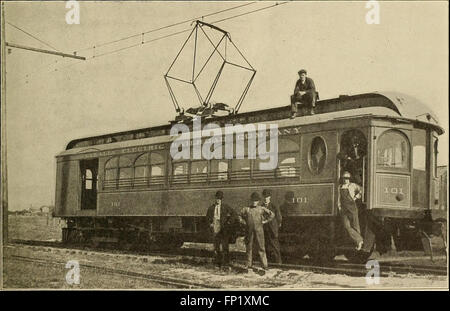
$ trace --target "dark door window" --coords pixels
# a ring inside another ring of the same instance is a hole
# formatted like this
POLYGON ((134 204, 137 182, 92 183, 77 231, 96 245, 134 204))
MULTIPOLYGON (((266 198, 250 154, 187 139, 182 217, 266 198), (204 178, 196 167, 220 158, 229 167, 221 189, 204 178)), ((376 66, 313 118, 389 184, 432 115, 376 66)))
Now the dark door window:
POLYGON ((367 193, 368 180, 368 176, 367 172, 368 168, 367 149, 368 145, 367 140, 363 132, 359 130, 353 129, 343 133, 340 140, 340 151, 337 156, 339 161, 341 175, 346 171, 351 174, 351 181, 363 187, 362 199, 364 203, 366 200, 365 194, 367 193))
POLYGON ((412 133, 412 199, 412 203, 414 207, 420 207, 424 208, 427 203, 428 192, 427 185, 426 155, 426 145, 427 143, 426 138, 427 132, 423 129, 414 129, 412 133))
POLYGON ((85 160, 80 162, 81 174, 82 192, 82 196, 81 209, 95 209, 97 208, 98 170, 98 159, 94 159, 92 160, 85 160))

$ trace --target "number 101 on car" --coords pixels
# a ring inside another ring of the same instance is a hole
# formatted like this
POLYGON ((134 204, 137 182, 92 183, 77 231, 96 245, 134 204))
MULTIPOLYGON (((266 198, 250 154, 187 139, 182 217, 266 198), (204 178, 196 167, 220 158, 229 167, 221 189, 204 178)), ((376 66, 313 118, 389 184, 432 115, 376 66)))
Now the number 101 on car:
POLYGON ((305 195, 304 197, 296 197, 292 198, 292 203, 298 203, 303 204, 308 203, 308 199, 305 195))

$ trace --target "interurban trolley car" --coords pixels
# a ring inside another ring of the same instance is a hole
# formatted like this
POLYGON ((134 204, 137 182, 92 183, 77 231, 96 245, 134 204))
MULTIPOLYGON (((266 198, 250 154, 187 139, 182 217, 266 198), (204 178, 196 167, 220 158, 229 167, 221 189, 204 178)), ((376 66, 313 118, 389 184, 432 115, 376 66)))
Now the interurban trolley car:
MULTIPOLYGON (((213 202, 215 191, 223 190, 225 202, 238 211, 247 205, 251 192, 271 189, 272 201, 278 205, 284 204, 282 225, 279 238, 283 254, 306 255, 313 259, 327 260, 344 253, 350 260, 361 259, 361 252, 356 252, 343 230, 339 216, 339 180, 345 168, 345 160, 338 155, 351 147, 352 137, 356 137, 361 156, 355 175, 362 188, 362 198, 359 204, 361 229, 364 238, 365 258, 375 249, 382 252, 391 246, 393 240, 397 249, 409 249, 421 247, 421 236, 431 234, 437 222, 446 221, 447 207, 440 204, 439 200, 437 168, 438 136, 444 132, 430 110, 417 100, 402 94, 386 93, 370 93, 318 101, 315 115, 301 115, 291 120, 288 106, 203 119, 203 125, 213 122, 222 126, 226 124, 278 124, 278 166, 272 170, 259 170, 258 159, 220 159, 202 160, 188 159, 172 160, 170 147, 175 138, 170 135, 171 124, 142 129, 74 140, 68 144, 66 150, 57 155, 56 202, 55 216, 67 220, 67 228, 63 228, 63 241, 73 243, 105 243, 132 244, 148 247, 179 247, 185 242, 206 242, 210 240, 205 219, 207 208, 213 202)), ((248 140, 248 136, 235 134, 234 139, 248 140)), ((245 154, 249 150, 245 142, 245 154)))

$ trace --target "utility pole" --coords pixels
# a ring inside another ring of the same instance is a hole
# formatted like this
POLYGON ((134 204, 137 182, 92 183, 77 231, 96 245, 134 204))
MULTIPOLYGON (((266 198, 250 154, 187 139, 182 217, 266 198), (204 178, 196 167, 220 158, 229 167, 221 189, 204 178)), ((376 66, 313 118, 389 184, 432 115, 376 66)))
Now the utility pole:
POLYGON ((3 289, 3 273, 4 269, 3 264, 3 247, 8 241, 8 198, 7 187, 6 142, 6 83, 6 68, 5 25, 4 1, 1 1, 1 100, 0 104, 1 108, 1 140, 0 144, 1 152, 1 192, 0 190, 1 201, 0 226, 3 228, 0 231, 0 272, 0 289, 3 289))
POLYGON ((7 146, 6 139, 6 67, 5 22, 4 1, 1 1, 2 20, 1 29, 1 199, 2 219, 1 223, 2 227, 2 246, 8 242, 8 208, 7 165, 7 157, 6 150, 7 146))
MULTIPOLYGON (((5 25, 5 1, 1 1, 1 13, 2 17, 1 22, 1 203, 1 208, 2 210, 0 223, 2 227, 0 241, 5 245, 8 241, 8 190, 7 167, 7 154, 6 115, 7 111, 6 106, 6 58, 6 47, 21 49, 39 53, 43 53, 63 57, 71 58, 81 60, 86 60, 86 58, 82 56, 77 56, 76 53, 71 54, 48 50, 12 43, 6 42, 5 25)), ((0 254, 3 252, 0 249, 0 254)), ((0 261, 0 266, 1 268, 1 259, 0 261)), ((0 274, 2 271, 0 268, 0 274)))

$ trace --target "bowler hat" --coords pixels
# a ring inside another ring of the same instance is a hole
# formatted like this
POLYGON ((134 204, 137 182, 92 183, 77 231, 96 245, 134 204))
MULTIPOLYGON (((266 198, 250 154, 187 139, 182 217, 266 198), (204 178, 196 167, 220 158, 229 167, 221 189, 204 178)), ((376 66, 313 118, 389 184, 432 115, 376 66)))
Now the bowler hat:
POLYGON ((258 193, 257 192, 253 192, 251 195, 251 200, 254 201, 260 201, 260 197, 258 193))
POLYGON ((347 171, 345 171, 342 176, 342 178, 350 178, 351 176, 351 174, 347 171))
POLYGON ((301 69, 298 73, 299 75, 303 73, 307 74, 307 71, 305 69, 301 69))
POLYGON ((223 192, 221 191, 217 191, 215 195, 215 198, 218 199, 223 199, 223 192))
POLYGON ((270 190, 268 189, 264 189, 262 193, 262 194, 264 198, 272 196, 272 194, 270 190))

